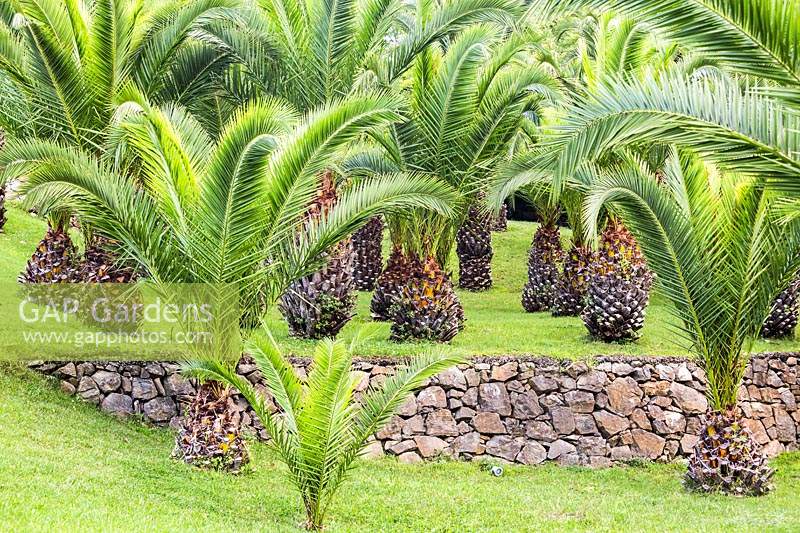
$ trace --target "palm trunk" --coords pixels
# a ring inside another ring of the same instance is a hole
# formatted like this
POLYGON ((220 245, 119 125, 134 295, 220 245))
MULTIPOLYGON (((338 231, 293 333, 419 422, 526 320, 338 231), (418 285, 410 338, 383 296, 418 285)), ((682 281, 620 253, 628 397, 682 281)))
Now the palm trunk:
POLYGON ((4 233, 4 227, 7 221, 6 210, 6 186, 0 186, 0 233, 4 233))
POLYGON ((579 242, 573 241, 573 245, 567 253, 557 282, 552 312, 553 316, 580 316, 586 304, 586 293, 588 285, 589 271, 593 253, 591 249, 579 242))
POLYGON ((380 217, 374 217, 362 228, 352 236, 354 255, 353 274, 356 287, 360 291, 370 291, 374 289, 377 279, 381 273, 383 265, 382 252, 382 242, 384 223, 380 217))
POLYGON ((200 386, 195 398, 187 409, 176 438, 173 457, 200 468, 226 471, 236 473, 249 461, 248 449, 241 435, 241 417, 235 406, 231 390, 220 383, 209 381, 200 386))
POLYGON ((18 277, 19 283, 69 283, 74 279, 76 249, 62 224, 57 224, 55 228, 49 226, 45 235, 28 261, 25 269, 18 277))
POLYGON ((589 270, 586 306, 581 315, 591 337, 607 342, 628 341, 638 337, 643 326, 653 277, 647 266, 642 253, 634 237, 621 221, 612 216, 600 237, 600 245, 589 270))
POLYGON ((507 231, 508 227, 508 206, 504 203, 501 208, 498 214, 492 221, 491 227, 492 231, 501 232, 507 231))
POLYGON ((379 321, 385 321, 390 319, 390 309, 399 293, 401 288, 408 280, 410 267, 410 263, 400 246, 394 246, 389 256, 386 267, 377 280, 375 291, 372 298, 370 307, 372 319, 379 321))
POLYGON ((435 258, 429 256, 424 262, 414 259, 410 270, 411 274, 399 294, 390 310, 392 323, 391 330, 391 339, 396 341, 417 340, 424 340, 442 342, 449 342, 463 329, 464 319, 463 308, 454 290, 449 277, 441 268, 435 258))
POLYGON ((471 291, 479 291, 489 289, 492 285, 491 261, 493 254, 491 239, 491 219, 489 215, 481 212, 478 207, 472 206, 469 210, 464 222, 459 229, 456 236, 456 249, 459 260, 459 287, 471 291))
POLYGON ((761 336, 767 339, 778 339, 792 337, 798 322, 798 305, 800 302, 800 276, 791 282, 789 286, 783 290, 774 301, 769 314, 762 327, 761 336))
POLYGON ((553 218, 540 225, 534 235, 529 253, 528 264, 528 281, 523 289, 522 298, 523 308, 528 312, 535 312, 551 310, 554 304, 559 273, 558 266, 563 260, 564 253, 561 247, 559 229, 553 218))
MULTIPOLYGON (((318 271, 293 282, 279 300, 279 308, 287 323, 291 336, 307 339, 318 339, 326 337, 335 337, 348 321, 354 316, 355 300, 355 286, 353 278, 353 253, 351 239, 345 239, 327 253, 325 265, 318 271)), ((337 195, 332 171, 325 171, 322 176, 321 184, 317 198, 309 208, 308 219, 322 218, 337 202, 337 195)))
POLYGON ((742 423, 742 417, 740 411, 734 407, 721 410, 711 410, 706 415, 703 429, 691 455, 685 479, 688 487, 703 492, 721 492, 736 495, 762 495, 772 489, 770 481, 774 471, 768 465, 765 457, 750 433, 742 423))

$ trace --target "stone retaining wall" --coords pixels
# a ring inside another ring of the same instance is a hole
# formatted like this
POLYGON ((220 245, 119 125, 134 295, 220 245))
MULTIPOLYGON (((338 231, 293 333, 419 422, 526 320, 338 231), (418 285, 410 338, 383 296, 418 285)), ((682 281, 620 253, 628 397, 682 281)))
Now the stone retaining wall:
MULTIPOLYGON (((371 444, 369 453, 397 455, 402 462, 416 462, 443 454, 468 459, 484 457, 528 464, 554 460, 561 464, 603 466, 636 458, 669 461, 688 453, 695 442, 707 404, 704 393, 705 374, 692 361, 676 358, 637 359, 600 357, 592 364, 547 359, 479 358, 437 376, 405 404, 371 444)), ((177 365, 170 363, 42 363, 34 367, 59 379, 63 390, 100 406, 105 411, 120 415, 138 414, 157 425, 175 425, 182 405, 192 398, 195 384, 180 377, 177 365)), ((763 354, 752 359, 739 397, 748 428, 769 455, 798 448, 800 386, 796 354, 763 354)), ((362 376, 358 391, 381 382, 395 370, 391 361, 362 360, 354 363, 354 370, 362 376)), ((267 436, 242 399, 238 403, 243 423, 263 438, 267 436)), ((238 371, 253 383, 260 381, 254 364, 243 360, 238 371)), ((309 362, 297 359, 295 365, 302 373, 309 362)))

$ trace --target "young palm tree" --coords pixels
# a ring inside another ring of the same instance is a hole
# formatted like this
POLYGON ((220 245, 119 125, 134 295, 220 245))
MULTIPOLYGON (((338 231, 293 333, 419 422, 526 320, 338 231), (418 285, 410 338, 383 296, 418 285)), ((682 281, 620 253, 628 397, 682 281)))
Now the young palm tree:
MULTIPOLYGON (((155 107, 133 92, 129 100, 120 106, 106 159, 100 160, 74 148, 37 140, 11 142, 0 155, 0 165, 8 173, 27 176, 22 191, 29 203, 78 213, 98 234, 110 239, 119 255, 130 258, 156 284, 184 283, 233 284, 238 287, 243 323, 256 323, 264 311, 292 282, 316 270, 324 259, 324 252, 364 224, 378 212, 423 206, 447 215, 454 197, 445 187, 426 179, 400 176, 390 182, 366 180, 342 194, 337 204, 320 217, 304 222, 306 210, 317 191, 320 172, 333 162, 341 147, 370 129, 398 120, 394 98, 365 95, 325 107, 301 119, 285 105, 269 100, 253 104, 233 116, 217 143, 211 142, 198 122, 178 106, 155 107)), ((190 411, 201 418, 188 418, 177 445, 178 456, 208 464, 222 456, 222 464, 238 465, 240 461, 223 459, 226 454, 244 447, 230 447, 229 429, 219 424, 219 432, 194 431, 212 414, 219 411, 218 401, 225 391, 211 384, 202 389, 190 411), (195 450, 209 450, 211 457, 195 457, 195 450)))
MULTIPOLYGON (((495 27, 476 26, 462 32, 446 50, 433 46, 417 56, 409 79, 410 117, 385 133, 380 142, 386 148, 383 158, 372 161, 376 173, 399 172, 423 172, 455 190, 459 197, 456 211, 462 214, 451 220, 426 212, 408 219, 387 218, 394 250, 386 271, 391 274, 395 265, 410 264, 405 276, 392 276, 397 281, 406 283, 397 290, 379 281, 373 302, 373 315, 380 314, 387 306, 393 323, 392 336, 397 339, 415 338, 449 341, 461 329, 463 312, 447 272, 457 233, 463 223, 470 206, 474 205, 493 165, 507 156, 522 122, 529 121, 524 112, 537 105, 544 95, 551 97, 557 84, 548 74, 524 61, 531 44, 530 35, 522 33, 503 39, 503 32, 495 27), (386 290, 398 295, 389 299, 386 290)), ((484 227, 488 236, 489 228, 487 223, 484 227)))
MULTIPOLYGON (((97 153, 101 146, 119 93, 126 85, 135 84, 154 101, 181 101, 184 88, 175 83, 178 75, 193 76, 198 83, 209 79, 226 56, 216 59, 201 53, 210 48, 198 39, 203 26, 230 15, 230 9, 238 3, 234 0, 198 0, 190 2, 154 2, 105 0, 83 1, 41 0, 34 2, 12 0, 0 3, 0 93, 4 102, 14 102, 0 111, 0 126, 10 138, 33 138, 53 140, 97 153)), ((45 262, 50 258, 60 263, 64 250, 72 246, 63 217, 51 218, 48 232, 21 278, 28 282, 52 281, 51 271, 63 268, 58 264, 45 262)), ((93 260, 79 266, 77 271, 98 280, 104 276, 91 268, 93 260)), ((106 251, 97 249, 87 237, 87 250, 101 255, 106 251)))
POLYGON ((266 397, 247 380, 236 374, 234 366, 211 360, 188 364, 188 373, 201 379, 222 382, 239 391, 252 407, 271 437, 270 444, 288 468, 291 482, 300 494, 306 515, 306 529, 321 530, 326 515, 337 491, 363 451, 369 438, 383 427, 411 393, 436 374, 459 363, 460 359, 452 356, 424 355, 417 357, 405 368, 401 368, 378 388, 369 389, 356 404, 353 393, 360 380, 351 373, 352 356, 341 341, 325 340, 318 343, 306 380, 299 377, 270 337, 252 340, 246 348, 255 361, 279 410, 273 414, 266 397))
POLYGON ((662 292, 673 304, 670 308, 679 320, 684 337, 696 355, 708 378, 707 393, 709 408, 701 435, 690 460, 687 481, 692 486, 703 491, 720 490, 737 494, 760 494, 768 490, 771 472, 751 435, 742 423, 737 398, 749 353, 775 298, 777 287, 786 286, 800 265, 796 252, 800 239, 800 225, 796 222, 781 224, 776 207, 778 200, 765 186, 765 179, 721 172, 692 153, 683 151, 670 157, 663 184, 641 167, 631 165, 609 172, 590 187, 585 205, 585 216, 590 233, 596 234, 598 217, 605 205, 612 205, 638 239, 650 265, 658 275, 662 292))
MULTIPOLYGON (((581 312, 581 316, 592 337, 608 342, 634 340, 643 324, 652 277, 646 266, 636 241, 627 229, 613 214, 609 215, 589 270, 585 306, 581 312)), ((617 16, 612 12, 606 12, 581 27, 581 34, 577 41, 580 81, 577 85, 579 93, 593 94, 600 87, 639 76, 644 70, 669 63, 675 50, 674 46, 664 46, 653 38, 647 26, 631 18, 617 16)), ((603 159, 607 164, 617 158, 610 152, 603 159)))

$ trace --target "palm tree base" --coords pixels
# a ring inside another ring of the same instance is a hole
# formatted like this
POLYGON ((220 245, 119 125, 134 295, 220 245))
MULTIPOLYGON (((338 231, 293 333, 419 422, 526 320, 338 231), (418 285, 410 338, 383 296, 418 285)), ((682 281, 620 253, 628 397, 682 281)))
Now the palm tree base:
POLYGON ((27 263, 25 269, 18 277, 19 283, 70 283, 74 281, 75 263, 77 252, 67 232, 60 225, 55 228, 49 226, 46 234, 27 263))
POLYGON ((583 311, 586 305, 586 293, 588 288, 589 270, 593 255, 591 248, 581 246, 573 246, 565 256, 563 269, 557 281, 552 311, 553 316, 579 316, 583 311))
POLYGON ((319 339, 327 337, 335 337, 338 333, 354 315, 355 301, 353 274, 353 256, 351 242, 345 241, 337 246, 329 255, 326 265, 317 272, 293 282, 282 296, 278 306, 286 321, 291 336, 306 339, 319 339))
POLYGON ((778 296, 773 303, 769 314, 762 327, 761 336, 766 339, 777 339, 792 337, 798 322, 798 305, 800 298, 800 278, 797 278, 785 289, 778 296))
POLYGON ((710 411, 706 414, 704 427, 690 458, 685 483, 690 489, 702 492, 718 492, 741 496, 753 496, 762 495, 773 489, 770 480, 775 471, 768 466, 766 458, 748 430, 741 422, 741 413, 736 409, 729 409, 723 412, 710 411))
POLYGON ((378 321, 388 321, 390 318, 390 309, 401 290, 408 280, 411 266, 409 260, 403 252, 401 248, 395 247, 390 254, 385 269, 378 278, 376 284, 375 291, 372 298, 370 308, 372 319, 378 321))
POLYGON ((492 279, 491 266, 492 253, 475 257, 459 257, 459 287, 462 289, 476 292, 486 290, 492 287, 493 281, 492 279))
POLYGON ((521 303, 526 312, 536 312, 552 310, 554 304, 556 287, 559 277, 558 264, 562 262, 564 256, 561 246, 559 228, 553 224, 541 224, 535 233, 528 256, 528 280, 522 292, 521 303))
POLYGON ((508 227, 508 208, 506 204, 503 204, 498 215, 492 220, 491 230, 497 232, 503 232, 507 231, 508 227))
POLYGON ((581 316, 591 337, 606 342, 622 342, 635 340, 640 336, 644 323, 649 297, 649 290, 652 283, 652 274, 645 268, 636 268, 630 277, 622 276, 614 273, 594 275, 588 289, 586 306, 581 316))
POLYGON ((434 258, 429 257, 424 264, 416 263, 406 284, 401 290, 390 310, 392 322, 390 339, 395 341, 422 340, 441 342, 450 342, 463 328, 464 318, 463 308, 454 290, 449 277, 443 272, 434 258))
POLYGON ((172 456, 188 464, 205 469, 226 471, 232 473, 238 473, 249 461, 249 453, 246 444, 241 435, 241 422, 239 413, 235 410, 231 390, 217 382, 208 382, 201 385, 181 424, 176 440, 172 456))
POLYGON ((532 313, 537 312, 547 311, 551 309, 553 304, 554 295, 553 286, 534 284, 529 281, 524 287, 522 292, 521 301, 522 306, 526 312, 532 313))

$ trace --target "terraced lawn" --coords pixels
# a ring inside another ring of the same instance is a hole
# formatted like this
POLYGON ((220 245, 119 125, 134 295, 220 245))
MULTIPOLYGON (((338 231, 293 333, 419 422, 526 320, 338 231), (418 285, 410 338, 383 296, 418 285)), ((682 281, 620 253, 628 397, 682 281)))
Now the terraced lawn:
MULTIPOLYGON (((359 293, 357 315, 346 327, 340 335, 351 335, 359 328, 374 328, 374 336, 359 347, 357 354, 364 356, 411 355, 425 349, 442 349, 465 355, 544 355, 563 358, 581 358, 601 354, 651 355, 681 355, 687 352, 675 344, 677 337, 666 304, 657 294, 653 297, 641 339, 629 344, 608 344, 590 340, 580 319, 572 317, 555 318, 546 313, 525 314, 518 300, 526 278, 527 252, 536 224, 511 221, 507 232, 495 233, 493 238, 495 254, 493 261, 495 285, 491 290, 481 293, 459 292, 467 319, 466 328, 447 346, 418 343, 396 343, 388 341, 389 325, 385 323, 373 323, 369 317, 370 293, 359 293)), ((0 280, 15 279, 45 231, 44 222, 17 209, 11 208, 5 234, 0 234, 0 280)), ((314 343, 289 338, 286 326, 276 309, 272 310, 266 322, 287 350, 300 356, 308 353, 314 343)), ((800 342, 793 340, 758 342, 756 351, 800 351, 800 342)), ((564 231, 565 242, 569 237, 564 231)))
MULTIPOLYGON (((299 499, 283 478, 283 468, 263 445, 253 445, 254 465, 247 473, 236 477, 199 471, 169 459, 173 439, 170 431, 145 427, 134 421, 120 422, 62 393, 30 372, 0 365, 0 530, 5 531, 228 531, 295 531, 303 519, 299 499)), ((775 461, 777 490, 766 497, 741 499, 690 494, 681 487, 681 465, 643 465, 597 470, 553 466, 507 467, 504 475, 497 479, 474 463, 443 462, 420 465, 402 465, 390 458, 361 463, 346 483, 331 508, 328 531, 701 531, 796 531, 800 520, 800 454, 787 454, 775 461)))

